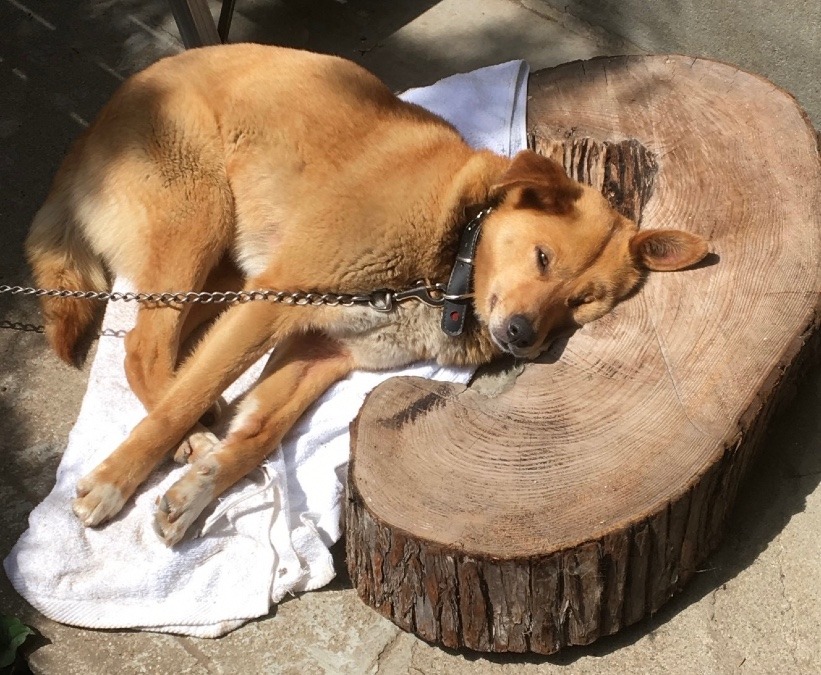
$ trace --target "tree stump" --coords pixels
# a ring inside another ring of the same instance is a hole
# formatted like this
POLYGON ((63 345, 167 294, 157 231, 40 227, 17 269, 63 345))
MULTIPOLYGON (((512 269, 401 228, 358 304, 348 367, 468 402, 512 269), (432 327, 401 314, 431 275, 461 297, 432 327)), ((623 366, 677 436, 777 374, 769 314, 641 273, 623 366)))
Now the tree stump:
POLYGON ((676 227, 700 233, 710 239, 715 263, 681 273, 651 275, 641 292, 571 338, 559 359, 513 368, 509 385, 463 387, 412 379, 394 379, 373 390, 353 426, 347 514, 347 553, 350 576, 362 600, 402 628, 446 647, 550 654, 565 646, 587 644, 658 610, 693 574, 700 561, 716 546, 741 480, 776 406, 789 399, 799 375, 818 352, 821 167, 815 133, 794 99, 765 80, 722 64, 683 56, 613 57, 569 64, 531 75, 528 123, 533 148, 562 160, 569 174, 597 186, 625 213, 640 219, 642 228, 676 227))

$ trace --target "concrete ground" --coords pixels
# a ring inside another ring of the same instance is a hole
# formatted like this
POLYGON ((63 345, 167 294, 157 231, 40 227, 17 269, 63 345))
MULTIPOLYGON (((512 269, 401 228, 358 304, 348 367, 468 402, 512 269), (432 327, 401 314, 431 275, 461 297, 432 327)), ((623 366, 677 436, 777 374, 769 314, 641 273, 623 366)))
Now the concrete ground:
POLYGON ((734 64, 743 69, 763 75, 795 96, 817 126, 821 124, 821 54, 821 4, 816 0, 720 0, 652 0, 522 0, 525 5, 548 4, 624 37, 645 50, 660 53, 682 53, 694 56, 703 56, 734 64))
MULTIPOLYGON (((586 648, 571 649, 553 657, 486 656, 442 650, 401 632, 360 602, 344 576, 342 554, 338 551, 340 576, 326 589, 289 599, 263 618, 215 641, 127 631, 88 631, 53 623, 29 607, 0 575, 0 613, 17 615, 41 634, 30 642, 29 664, 35 673, 449 673, 821 673, 818 639, 821 632, 821 470, 821 378, 817 368, 810 372, 792 407, 780 418, 738 501, 724 544, 703 566, 693 583, 653 618, 586 648)), ((88 0, 72 3, 55 0, 1 0, 0 17, 0 284, 28 283, 20 243, 68 142, 83 129, 123 77, 160 56, 181 49, 166 3, 160 0, 88 0)), ((426 84, 451 73, 518 57, 527 58, 534 69, 600 54, 634 52, 638 48, 549 9, 544 3, 507 0, 347 0, 249 0, 240 2, 230 37, 335 52, 362 62, 397 89, 426 84)), ((0 435, 5 467, 0 474, 0 554, 5 554, 26 526, 27 513, 50 491, 60 455, 85 388, 87 370, 70 371, 47 352, 41 334, 18 329, 42 321, 33 301, 0 295, 0 435)))

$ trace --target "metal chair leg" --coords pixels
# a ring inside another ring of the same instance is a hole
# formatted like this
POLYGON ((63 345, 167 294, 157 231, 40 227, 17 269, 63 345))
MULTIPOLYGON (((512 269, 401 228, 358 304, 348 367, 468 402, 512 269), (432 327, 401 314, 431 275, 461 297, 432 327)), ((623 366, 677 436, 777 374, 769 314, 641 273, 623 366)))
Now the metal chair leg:
POLYGON ((223 0, 218 25, 218 31, 219 37, 223 43, 227 42, 235 4, 235 0, 223 0))
MULTIPOLYGON (((221 40, 215 24, 213 20, 206 0, 170 0, 173 15, 178 26, 183 43, 186 48, 197 47, 207 45, 220 44, 221 40)), ((230 15, 225 22, 226 26, 225 32, 227 37, 227 28, 230 24, 230 15)), ((222 15, 225 11, 225 4, 223 6, 219 23, 223 24, 222 15)), ((229 0, 233 12, 233 1, 229 0)))

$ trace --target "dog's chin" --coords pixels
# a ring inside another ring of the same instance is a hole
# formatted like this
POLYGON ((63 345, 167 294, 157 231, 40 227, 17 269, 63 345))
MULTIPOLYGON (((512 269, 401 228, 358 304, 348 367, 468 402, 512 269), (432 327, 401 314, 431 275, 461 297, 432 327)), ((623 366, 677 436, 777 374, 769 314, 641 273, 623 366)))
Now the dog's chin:
POLYGON ((507 354, 519 359, 531 360, 538 357, 550 345, 543 345, 533 348, 522 349, 499 340, 491 333, 491 339, 498 349, 507 354))

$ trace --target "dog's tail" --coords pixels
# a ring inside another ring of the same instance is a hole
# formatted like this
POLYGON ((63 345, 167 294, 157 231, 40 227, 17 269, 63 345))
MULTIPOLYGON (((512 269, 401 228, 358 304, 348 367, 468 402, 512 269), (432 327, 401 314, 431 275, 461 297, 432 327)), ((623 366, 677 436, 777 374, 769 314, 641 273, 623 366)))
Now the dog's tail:
MULTIPOLYGON (((109 285, 105 269, 101 260, 90 248, 68 206, 59 194, 52 193, 35 216, 25 246, 27 259, 33 271, 36 285, 41 288, 92 291, 106 291, 109 285)), ((42 296, 40 300, 45 318, 46 336, 59 357, 70 364, 75 364, 75 348, 94 320, 99 301, 42 296)))

